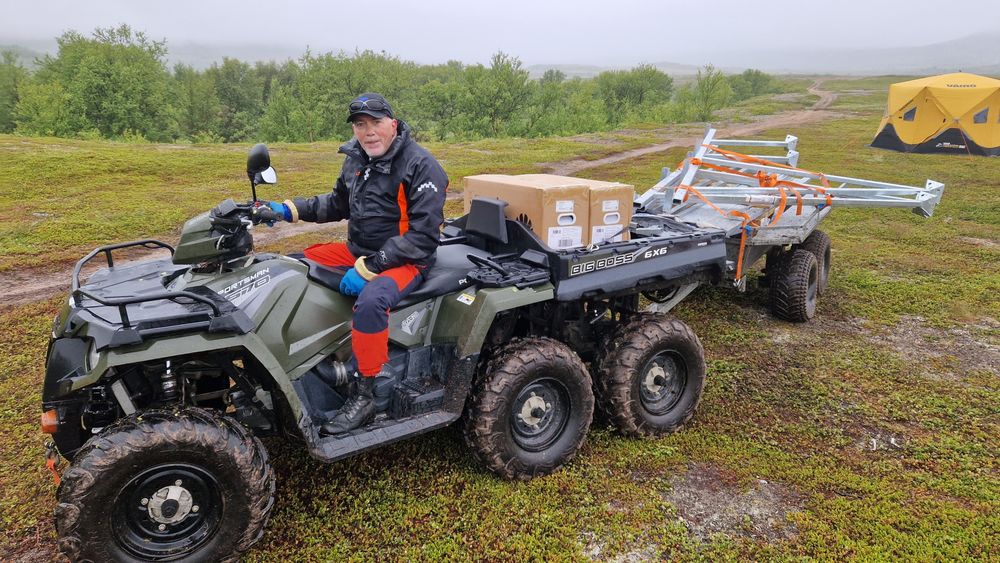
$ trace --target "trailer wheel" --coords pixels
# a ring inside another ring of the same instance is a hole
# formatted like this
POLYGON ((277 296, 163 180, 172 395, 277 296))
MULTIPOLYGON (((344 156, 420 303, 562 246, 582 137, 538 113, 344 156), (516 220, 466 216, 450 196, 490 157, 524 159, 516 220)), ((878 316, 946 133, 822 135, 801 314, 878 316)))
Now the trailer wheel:
POLYGON ((827 287, 831 264, 831 254, 832 244, 830 236, 824 232, 819 230, 815 230, 800 244, 793 248, 806 250, 812 253, 816 258, 819 275, 817 287, 817 294, 822 295, 827 287))
POLYGON ((622 326, 604 350, 596 385, 599 403, 621 433, 630 436, 657 436, 675 432, 693 417, 704 388, 706 372, 703 347, 694 332, 684 323, 668 315, 644 314, 622 326))
POLYGON ((531 338, 515 341, 497 350, 487 367, 484 378, 478 382, 466 412, 464 433, 466 441, 480 461, 494 472, 507 478, 524 480, 551 473, 574 457, 584 441, 592 420, 594 401, 590 376, 579 357, 564 344, 549 338, 531 338))
POLYGON ((73 465, 64 473, 57 494, 58 503, 55 513, 59 549, 72 560, 113 561, 235 561, 260 538, 274 502, 275 479, 263 445, 248 431, 230 418, 215 416, 202 409, 191 408, 177 411, 147 410, 118 421, 87 442, 75 455, 73 465))
POLYGON ((806 322, 815 315, 819 278, 818 262, 812 252, 802 249, 790 251, 782 262, 770 286, 770 301, 773 313, 778 318, 793 322, 806 322))
POLYGON ((780 269, 780 265, 782 261, 787 253, 783 246, 772 246, 767 250, 765 264, 763 271, 764 275, 760 277, 758 282, 760 287, 769 287, 775 275, 780 269))

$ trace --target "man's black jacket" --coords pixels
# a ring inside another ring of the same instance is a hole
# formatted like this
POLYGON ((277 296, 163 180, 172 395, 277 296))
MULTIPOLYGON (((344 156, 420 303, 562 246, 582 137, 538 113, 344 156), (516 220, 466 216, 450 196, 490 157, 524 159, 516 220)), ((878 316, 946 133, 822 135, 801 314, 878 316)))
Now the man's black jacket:
POLYGON ((366 257, 365 264, 374 273, 407 264, 429 266, 433 263, 443 221, 443 208, 449 181, 442 167, 427 151, 411 139, 409 126, 399 120, 397 135, 386 154, 373 160, 368 157, 355 138, 340 147, 339 152, 348 155, 332 192, 308 198, 295 198, 293 215, 302 220, 321 223, 349 219, 348 248, 355 256, 366 257))

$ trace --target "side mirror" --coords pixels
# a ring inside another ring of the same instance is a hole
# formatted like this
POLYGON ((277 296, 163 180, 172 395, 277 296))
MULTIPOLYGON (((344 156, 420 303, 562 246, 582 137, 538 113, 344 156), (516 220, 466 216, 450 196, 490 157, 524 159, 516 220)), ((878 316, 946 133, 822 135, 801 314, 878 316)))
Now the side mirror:
POLYGON ((265 184, 275 184, 277 180, 275 170, 271 167, 269 167, 264 170, 255 174, 253 180, 254 185, 265 184))
POLYGON ((250 180, 253 202, 257 202, 256 186, 262 184, 275 184, 277 180, 275 171, 270 165, 270 159, 268 150, 265 144, 259 143, 254 146, 250 151, 247 160, 247 175, 250 180))
POLYGON ((250 151, 247 160, 247 175, 250 180, 254 181, 256 175, 271 167, 268 149, 264 143, 258 143, 250 151))

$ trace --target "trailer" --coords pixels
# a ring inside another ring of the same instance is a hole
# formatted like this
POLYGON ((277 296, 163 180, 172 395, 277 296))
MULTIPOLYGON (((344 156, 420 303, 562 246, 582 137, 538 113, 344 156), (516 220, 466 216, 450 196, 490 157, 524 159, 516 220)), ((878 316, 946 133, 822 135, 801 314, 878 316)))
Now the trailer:
MULTIPOLYGON (((761 258, 765 259, 764 278, 760 281, 769 288, 771 308, 775 315, 785 320, 803 323, 814 316, 817 297, 826 289, 831 265, 831 239, 817 227, 837 207, 906 208, 923 217, 930 217, 943 194, 944 184, 929 179, 920 187, 820 173, 798 167, 798 139, 790 134, 780 141, 732 139, 716 139, 716 129, 708 128, 703 140, 674 171, 665 167, 661 181, 635 199, 636 210, 632 228, 637 236, 654 236, 663 229, 662 217, 703 228, 716 228, 725 232, 727 256, 725 278, 741 291, 746 291, 747 273, 761 258), (764 148, 783 151, 782 155, 756 155, 737 151, 764 148)), ((699 284, 688 284, 662 303, 654 303, 651 308, 662 312, 676 305, 699 284)))

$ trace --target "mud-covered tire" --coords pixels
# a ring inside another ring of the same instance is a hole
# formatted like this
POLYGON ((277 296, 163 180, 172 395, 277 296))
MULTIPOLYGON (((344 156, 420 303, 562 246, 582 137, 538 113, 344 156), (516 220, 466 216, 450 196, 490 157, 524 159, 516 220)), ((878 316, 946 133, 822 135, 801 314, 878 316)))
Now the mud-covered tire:
POLYGON ((815 314, 818 291, 819 272, 816 258, 811 251, 799 249, 788 253, 772 279, 770 287, 770 302, 773 314, 781 319, 793 322, 805 322, 812 318, 815 314))
POLYGON ((585 439, 592 420, 594 405, 591 379, 581 359, 564 344, 549 338, 530 338, 514 341, 497 350, 475 388, 465 416, 464 437, 477 458, 490 470, 506 478, 524 480, 551 473, 573 458, 585 439))
POLYGON ((830 272, 832 255, 832 242, 830 236, 824 232, 819 230, 815 230, 800 244, 793 247, 811 252, 816 257, 819 274, 817 288, 817 294, 822 295, 827 287, 830 272))
POLYGON ((643 314, 633 319, 619 329, 603 350, 595 385, 599 405, 622 434, 635 437, 665 435, 676 431, 693 417, 703 392, 706 376, 703 347, 694 332, 684 323, 668 315, 656 314, 643 314), (664 377, 661 382, 656 376, 664 377))
POLYGON ((149 410, 121 419, 87 442, 76 454, 73 464, 64 472, 57 493, 55 516, 59 550, 73 561, 236 561, 260 538, 273 505, 275 478, 262 443, 233 419, 216 416, 202 409, 191 408, 182 410, 149 410))

